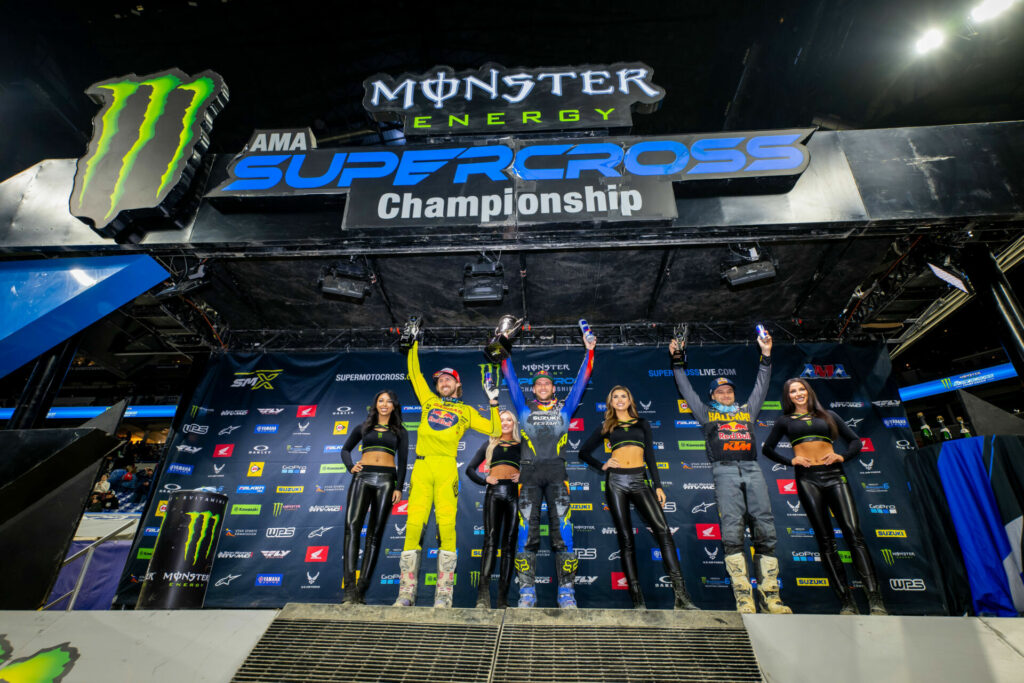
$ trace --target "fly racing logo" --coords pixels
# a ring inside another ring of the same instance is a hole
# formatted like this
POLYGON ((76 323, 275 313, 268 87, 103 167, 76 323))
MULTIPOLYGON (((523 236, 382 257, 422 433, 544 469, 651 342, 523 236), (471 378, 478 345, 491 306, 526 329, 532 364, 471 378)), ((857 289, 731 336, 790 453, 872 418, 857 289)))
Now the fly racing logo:
MULTIPOLYGON (((121 212, 160 207, 167 201, 177 203, 194 176, 208 147, 212 121, 227 102, 228 90, 221 76, 212 71, 205 71, 192 78, 177 68, 142 76, 131 74, 92 84, 85 92, 103 106, 93 119, 93 134, 86 155, 78 161, 69 207, 71 213, 101 231, 116 220, 121 212)), ((162 207, 169 211, 176 208, 172 205, 162 207)))
POLYGON ((703 502, 694 506, 691 511, 692 515, 693 514, 708 512, 711 506, 713 506, 717 503, 714 500, 709 502, 703 502))
POLYGON ((260 550, 261 554, 267 559, 282 559, 292 552, 289 550, 260 550))
POLYGON ((282 368, 272 370, 264 370, 248 372, 241 372, 235 373, 236 378, 231 385, 232 388, 243 388, 248 387, 254 390, 262 389, 273 390, 274 388, 272 381, 284 372, 282 368))
POLYGON ((283 412, 285 410, 282 408, 257 408, 258 412, 262 415, 277 415, 283 412))
POLYGON ((202 447, 198 447, 190 446, 186 444, 182 444, 177 446, 177 450, 180 452, 184 452, 188 453, 193 454, 197 453, 202 450, 202 447))
POLYGON ((859 459, 860 464, 865 468, 865 470, 871 471, 873 467, 874 462, 873 459, 867 462, 866 463, 863 459, 859 459))
POLYGON ((204 540, 208 541, 203 558, 208 559, 216 541, 221 516, 208 511, 205 512, 185 512, 189 519, 186 541, 183 557, 193 567, 199 563, 200 555, 204 540), (195 539, 195 545, 190 557, 193 539, 195 539))
POLYGON ((205 425, 193 424, 185 424, 182 428, 182 433, 192 433, 202 435, 207 434, 209 427, 205 425))
POLYGON ((576 575, 574 578, 574 583, 578 585, 593 585, 599 577, 595 575, 589 576, 576 575))
POLYGON ((240 428, 242 425, 234 425, 221 429, 218 433, 218 435, 230 435, 234 431, 240 428))
POLYGON ((333 528, 333 526, 328 526, 326 527, 322 526, 308 533, 308 538, 322 537, 325 532, 333 528))
POLYGON ((235 575, 229 574, 216 581, 215 587, 224 587, 229 586, 231 582, 235 579, 240 578, 241 575, 235 575))

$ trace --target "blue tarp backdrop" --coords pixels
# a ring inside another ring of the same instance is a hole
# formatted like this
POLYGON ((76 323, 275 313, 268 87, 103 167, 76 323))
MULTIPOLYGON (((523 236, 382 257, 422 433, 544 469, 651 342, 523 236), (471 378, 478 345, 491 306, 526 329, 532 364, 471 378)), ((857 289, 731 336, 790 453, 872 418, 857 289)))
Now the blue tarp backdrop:
MULTIPOLYGON (((394 388, 404 405, 404 419, 415 430, 420 416, 401 353, 365 351, 340 354, 226 354, 215 357, 191 402, 190 418, 169 445, 168 460, 157 488, 158 501, 177 488, 216 487, 231 498, 206 601, 208 607, 271 607, 293 601, 340 602, 346 494, 351 475, 343 471, 339 453, 348 431, 365 418, 367 405, 379 389, 394 388)), ((577 591, 581 607, 628 607, 628 591, 613 588, 620 568, 612 520, 605 509, 601 477, 576 460, 576 449, 590 431, 599 427, 607 394, 616 383, 631 387, 641 415, 652 422, 658 466, 669 501, 666 513, 683 560, 684 575, 696 603, 706 609, 733 609, 733 599, 723 561, 713 485, 700 431, 677 393, 666 349, 598 346, 592 381, 576 414, 566 450, 573 504, 574 539, 580 562, 577 591)), ((758 422, 758 438, 762 441, 779 413, 780 387, 787 377, 807 377, 825 405, 836 411, 865 441, 861 456, 846 465, 867 542, 880 575, 886 602, 896 614, 945 614, 910 504, 902 460, 914 443, 883 348, 820 344, 775 347, 772 386, 758 422)), ((796 496, 792 469, 761 458, 775 513, 784 598, 798 612, 835 613, 839 607, 825 579, 810 526, 796 496)), ((463 475, 459 500, 456 606, 472 606, 479 573, 484 491, 463 475)), ((714 374, 733 378, 741 401, 751 391, 759 352, 755 345, 698 347, 689 351, 690 378, 702 392, 714 374)), ((397 593, 398 563, 406 521, 404 500, 390 516, 368 603, 391 603, 397 593)), ((578 349, 516 349, 512 357, 521 379, 544 367, 553 373, 558 393, 567 394, 583 356, 582 344, 578 349)), ((486 366, 481 352, 470 350, 422 350, 421 359, 426 375, 443 366, 456 367, 462 375, 466 401, 483 408, 487 403, 479 382, 486 366)), ((637 550, 648 606, 670 607, 672 590, 649 532, 639 528, 637 550)), ((143 523, 122 588, 143 574, 162 518, 157 504, 143 523)), ((427 531, 418 605, 432 604, 436 546, 434 527, 427 531)), ((537 590, 542 605, 554 604, 553 568, 547 539, 543 537, 537 590)), ((457 459, 463 468, 486 437, 470 432, 461 446, 457 459)), ((846 564, 850 580, 859 585, 852 564, 846 564)))

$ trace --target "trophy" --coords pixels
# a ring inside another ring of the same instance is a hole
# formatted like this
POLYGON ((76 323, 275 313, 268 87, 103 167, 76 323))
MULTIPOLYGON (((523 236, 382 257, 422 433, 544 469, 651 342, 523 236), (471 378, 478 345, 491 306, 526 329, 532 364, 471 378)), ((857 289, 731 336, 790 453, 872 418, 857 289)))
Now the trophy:
POLYGON ((677 344, 677 353, 679 357, 685 359, 685 348, 687 341, 689 329, 688 324, 684 323, 675 326, 673 329, 673 337, 677 344))
POLYGON ((504 315, 499 320, 493 335, 484 350, 485 357, 492 363, 499 364, 511 354, 511 338, 515 336, 522 327, 523 319, 517 319, 511 315, 504 315))
POLYGON ((419 334, 422 321, 422 316, 411 316, 402 329, 401 335, 399 341, 399 345, 402 351, 409 351, 419 334))

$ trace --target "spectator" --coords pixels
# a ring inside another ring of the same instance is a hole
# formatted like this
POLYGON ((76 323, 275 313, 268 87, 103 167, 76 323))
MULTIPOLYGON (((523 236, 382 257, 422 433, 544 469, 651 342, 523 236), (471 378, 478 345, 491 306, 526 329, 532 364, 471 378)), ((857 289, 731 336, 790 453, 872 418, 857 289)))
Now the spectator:
POLYGON ((108 481, 108 475, 104 474, 100 476, 100 480, 95 484, 93 491, 100 494, 104 494, 110 490, 110 484, 108 481))
POLYGON ((109 491, 102 497, 102 511, 115 511, 119 509, 119 503, 117 497, 113 491, 109 491))
POLYGON ((147 468, 136 475, 136 484, 134 493, 132 499, 132 503, 136 504, 147 499, 152 484, 153 468, 147 468))
POLYGON ((136 487, 137 481, 136 466, 133 464, 127 466, 126 471, 120 482, 120 490, 126 492, 133 492, 136 487))
POLYGON ((86 510, 88 512, 101 512, 103 509, 103 503, 100 493, 95 492, 91 494, 86 510))
POLYGON ((108 481, 112 490, 118 490, 121 486, 121 481, 127 472, 127 470, 123 468, 115 468, 108 476, 108 481))

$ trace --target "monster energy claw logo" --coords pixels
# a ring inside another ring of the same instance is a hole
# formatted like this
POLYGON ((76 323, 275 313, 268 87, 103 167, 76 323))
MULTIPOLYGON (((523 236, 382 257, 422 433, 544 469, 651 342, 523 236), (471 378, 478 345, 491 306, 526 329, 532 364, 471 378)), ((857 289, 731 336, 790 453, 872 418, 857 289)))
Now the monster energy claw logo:
POLYGON ((93 119, 94 132, 86 156, 79 160, 70 203, 71 213, 100 229, 112 223, 122 211, 159 207, 181 181, 187 186, 208 146, 212 121, 227 101, 227 88, 221 76, 210 70, 192 77, 177 69, 169 70, 144 76, 132 74, 96 83, 85 92, 103 106, 93 119))
POLYGON ((70 671, 79 657, 79 651, 68 642, 39 650, 30 656, 11 660, 13 649, 5 634, 0 634, 0 681, 11 683, 55 683, 63 679, 70 671))
POLYGON ((189 560, 189 550, 196 535, 197 521, 201 520, 192 559, 190 565, 195 566, 199 561, 199 555, 204 539, 208 539, 204 560, 208 558, 215 542, 221 515, 206 512, 190 512, 184 513, 190 518, 184 554, 184 559, 189 560), (212 519, 212 527, 209 525, 212 519))

